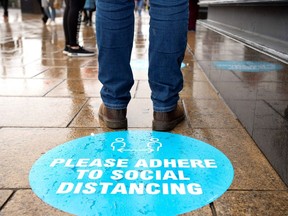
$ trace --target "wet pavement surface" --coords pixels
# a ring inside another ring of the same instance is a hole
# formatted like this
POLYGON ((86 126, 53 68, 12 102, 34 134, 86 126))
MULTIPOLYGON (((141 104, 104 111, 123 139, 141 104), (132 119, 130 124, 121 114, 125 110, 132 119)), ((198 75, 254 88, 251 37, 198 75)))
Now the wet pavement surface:
MULTIPOLYGON (((196 138, 208 143, 222 151, 232 162, 235 172, 234 181, 226 193, 214 202, 202 208, 183 215, 206 215, 210 216, 231 215, 268 215, 279 216, 288 215, 288 190, 283 180, 287 179, 287 145, 288 65, 247 47, 242 44, 214 32, 199 25, 196 32, 188 32, 188 44, 183 68, 184 86, 181 96, 185 108, 186 120, 171 132, 196 138)), ((45 204, 30 189, 28 178, 29 172, 34 162, 47 151, 70 140, 95 133, 110 131, 98 119, 98 109, 101 102, 99 92, 101 85, 97 77, 97 57, 71 58, 63 54, 64 40, 61 15, 57 17, 55 26, 44 26, 39 15, 21 14, 20 10, 10 9, 8 21, 0 20, 0 131, 0 216, 32 215, 70 215, 45 204)), ((128 118, 129 130, 151 130, 153 113, 147 74, 149 16, 144 12, 142 19, 136 18, 135 25, 135 39, 131 63, 135 79, 135 83, 131 91, 132 99, 128 109, 128 118)), ((96 51, 95 27, 81 25, 80 42, 85 48, 96 51)))
POLYGON ((219 34, 217 34, 206 28, 198 26, 195 53, 195 57, 210 81, 232 111, 243 125, 284 181, 288 184, 288 111, 288 68, 287 63, 270 57, 219 34))

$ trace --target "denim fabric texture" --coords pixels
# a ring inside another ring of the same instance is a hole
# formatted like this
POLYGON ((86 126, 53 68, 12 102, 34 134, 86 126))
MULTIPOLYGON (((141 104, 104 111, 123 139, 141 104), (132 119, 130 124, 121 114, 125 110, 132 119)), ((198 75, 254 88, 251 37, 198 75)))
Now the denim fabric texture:
MULTIPOLYGON (((149 61, 148 78, 150 87, 152 92, 151 96, 154 111, 159 112, 168 112, 174 109, 179 99, 179 93, 183 87, 183 78, 181 70, 181 64, 184 58, 187 41, 188 11, 188 0, 150 0, 150 10, 149 53, 149 61)), ((106 107, 113 109, 126 109, 131 98, 130 91, 134 83, 132 71, 130 65, 131 53, 133 44, 134 28, 134 9, 135 5, 134 0, 97 0, 96 19, 96 31, 98 51, 99 71, 99 79, 103 86, 101 90, 101 97, 106 107)))
POLYGON ((52 20, 53 21, 55 21, 56 13, 56 11, 53 5, 54 1, 48 0, 50 1, 42 1, 42 6, 45 12, 46 16, 52 20))

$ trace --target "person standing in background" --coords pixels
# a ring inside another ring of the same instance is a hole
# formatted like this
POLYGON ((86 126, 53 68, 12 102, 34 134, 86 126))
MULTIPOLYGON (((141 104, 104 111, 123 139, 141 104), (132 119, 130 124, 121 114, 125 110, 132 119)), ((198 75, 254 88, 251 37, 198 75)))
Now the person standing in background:
POLYGON ((63 25, 65 37, 65 49, 64 47, 63 53, 69 55, 67 56, 76 57, 80 57, 91 56, 95 55, 95 52, 92 52, 85 49, 79 45, 78 39, 81 22, 82 11, 85 3, 85 0, 65 0, 66 8, 65 6, 63 21, 63 25))
MULTIPOLYGON (((179 94, 183 87, 183 75, 181 71, 181 65, 184 58, 187 42, 188 10, 188 0, 176 0, 172 1, 162 0, 150 0, 149 58, 148 81, 152 93, 151 97, 153 105, 153 116, 152 129, 159 131, 170 131, 185 119, 184 110, 179 94)), ((134 14, 135 2, 131 0, 98 0, 96 14, 96 29, 98 52, 98 58, 99 66, 98 77, 103 86, 100 92, 102 100, 98 113, 99 119, 103 121, 107 127, 114 129, 127 129, 128 122, 126 116, 128 103, 131 99, 130 91, 134 83, 133 75, 130 63, 133 44, 134 32, 134 23, 135 19, 134 14)))
POLYGON ((87 26, 92 26, 92 19, 93 13, 96 9, 96 4, 95 0, 87 0, 85 1, 84 10, 84 21, 87 26))
POLYGON ((135 0, 135 11, 137 11, 139 16, 140 18, 141 16, 141 15, 144 3, 144 0, 135 0))
POLYGON ((3 14, 4 19, 8 19, 8 0, 1 0, 1 4, 4 10, 4 16, 3 14))
POLYGON ((195 31, 196 29, 196 22, 198 15, 198 11, 199 7, 198 4, 199 0, 189 0, 189 17, 188 30, 191 31, 195 31))
POLYGON ((44 24, 47 22, 48 18, 42 6, 42 2, 41 4, 42 0, 37 0, 39 4, 42 15, 42 20, 44 24))
POLYGON ((54 7, 54 0, 41 0, 41 4, 45 13, 48 18, 46 22, 46 25, 55 25, 56 23, 55 24, 56 11, 54 7))

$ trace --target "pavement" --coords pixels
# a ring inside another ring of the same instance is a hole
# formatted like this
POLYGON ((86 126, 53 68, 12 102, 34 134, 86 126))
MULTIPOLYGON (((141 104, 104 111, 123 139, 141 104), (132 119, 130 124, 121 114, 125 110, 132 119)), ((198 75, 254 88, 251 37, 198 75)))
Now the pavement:
MULTIPOLYGON (((40 15, 30 14, 21 14, 21 10, 10 9, 8 20, 0 19, 0 114, 0 216, 40 216, 49 215, 58 216, 71 215, 48 205, 35 195, 31 189, 28 178, 30 170, 36 160, 51 149, 70 140, 89 135, 112 131, 104 126, 98 118, 98 109, 101 103, 100 94, 101 84, 98 79, 98 71, 97 56, 80 58, 68 57, 62 53, 64 46, 64 34, 62 24, 62 17, 58 15, 55 26, 47 26, 43 24, 40 15)), ((188 43, 183 67, 184 87, 181 93, 181 99, 185 108, 186 119, 171 132, 195 138, 210 144, 224 153, 232 162, 235 173, 233 183, 223 195, 208 205, 183 215, 188 216, 283 216, 288 215, 288 188, 251 137, 247 130, 223 100, 221 94, 217 91, 208 78, 209 68, 200 65, 213 60, 197 58, 197 50, 203 56, 211 54, 209 50, 205 48, 205 44, 210 43, 209 36, 218 34, 199 26, 196 32, 188 32, 188 43)), ((147 73, 149 15, 145 11, 141 19, 137 16, 135 23, 135 39, 131 62, 135 83, 131 91, 132 99, 128 107, 128 130, 151 130, 153 113, 147 73)), ((82 25, 80 29, 79 41, 86 48, 97 52, 95 32, 95 27, 82 25)), ((256 52, 253 58, 263 55, 256 52)), ((243 52, 241 59, 248 58, 243 52)), ((220 50, 225 50, 223 42, 220 50)), ((232 58, 233 52, 228 54, 232 58)), ((239 57, 240 53, 233 53, 239 57)), ((232 45, 226 42, 227 47, 232 45)))

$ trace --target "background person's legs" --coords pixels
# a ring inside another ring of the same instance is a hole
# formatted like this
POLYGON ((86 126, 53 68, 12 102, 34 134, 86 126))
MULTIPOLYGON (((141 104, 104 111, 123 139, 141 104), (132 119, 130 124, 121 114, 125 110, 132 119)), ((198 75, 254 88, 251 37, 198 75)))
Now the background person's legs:
POLYGON ((4 10, 4 15, 3 15, 6 19, 8 16, 8 0, 1 0, 1 4, 4 10))

